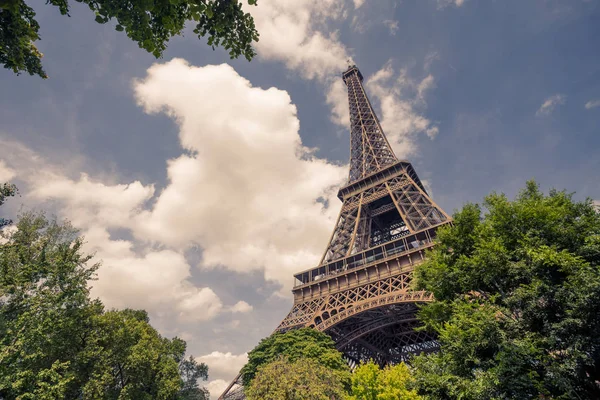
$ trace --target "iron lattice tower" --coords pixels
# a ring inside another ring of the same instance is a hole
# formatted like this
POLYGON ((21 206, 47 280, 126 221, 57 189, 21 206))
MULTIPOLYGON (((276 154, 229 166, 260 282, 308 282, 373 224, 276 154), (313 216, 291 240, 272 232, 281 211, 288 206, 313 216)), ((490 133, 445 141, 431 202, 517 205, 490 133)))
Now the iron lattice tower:
MULTIPOLYGON (((312 327, 329 334, 351 365, 371 359, 383 366, 406 360, 412 354, 437 350, 437 341, 426 332, 414 330, 419 324, 416 318, 417 304, 432 301, 432 295, 426 292, 412 290, 410 285, 414 266, 424 259, 425 250, 432 247, 437 227, 451 223, 451 218, 433 202, 410 163, 398 160, 387 140, 362 84, 363 76, 355 65, 342 74, 348 89, 351 133, 350 140, 350 170, 348 183, 339 190, 338 197, 343 203, 338 219, 324 254, 318 266, 295 274, 294 306, 275 331, 285 331, 302 327, 312 327)), ((241 377, 237 376, 219 399, 244 399, 241 377)))

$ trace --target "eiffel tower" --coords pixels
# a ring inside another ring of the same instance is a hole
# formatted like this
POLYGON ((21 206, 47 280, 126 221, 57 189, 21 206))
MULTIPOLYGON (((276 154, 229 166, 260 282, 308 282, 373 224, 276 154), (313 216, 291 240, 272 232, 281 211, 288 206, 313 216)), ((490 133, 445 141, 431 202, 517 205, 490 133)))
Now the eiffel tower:
MULTIPOLYGON (((292 309, 276 329, 280 332, 303 327, 310 327, 328 333, 351 366, 372 359, 381 366, 405 361, 413 354, 435 351, 437 347, 436 339, 426 332, 414 330, 419 325, 416 314, 418 304, 432 301, 432 295, 426 292, 411 290, 411 277, 415 266, 424 260, 425 251, 433 246, 437 228, 451 223, 451 219, 430 197, 411 164, 397 159, 383 131, 362 84, 363 76, 354 64, 341 75, 348 89, 351 133, 349 182, 339 190, 338 197, 343 203, 338 219, 324 254, 318 266, 295 274, 294 303, 292 309)), ((223 400, 244 399, 242 380, 239 374, 219 399, 223 400)))

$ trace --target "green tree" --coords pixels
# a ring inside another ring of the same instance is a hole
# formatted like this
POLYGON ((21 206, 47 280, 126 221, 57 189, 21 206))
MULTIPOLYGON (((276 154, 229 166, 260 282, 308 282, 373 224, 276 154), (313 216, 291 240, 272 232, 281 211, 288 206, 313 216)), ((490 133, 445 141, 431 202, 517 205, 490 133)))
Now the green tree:
MULTIPOLYGON (((188 387, 184 387, 181 375, 181 366, 188 372, 194 369, 194 359, 184 360, 186 343, 176 338, 172 340, 161 337, 155 329, 151 326, 146 312, 137 310, 107 311, 98 317, 98 323, 84 350, 89 371, 89 376, 82 390, 83 398, 122 399, 171 399, 175 397, 182 399, 208 399, 205 392, 193 386, 194 382, 189 379, 185 382, 188 387)), ((206 378, 207 366, 200 366, 205 373, 201 376, 206 378)))
POLYGON ((206 381, 208 378, 208 367, 203 363, 198 363, 191 355, 188 359, 182 359, 179 366, 181 376, 183 381, 183 385, 177 397, 180 400, 209 400, 209 393, 206 388, 201 388, 198 383, 199 379, 206 381))
MULTIPOLYGON (((0 206, 3 205, 7 198, 16 195, 18 191, 16 185, 8 183, 0 184, 0 206)), ((0 229, 3 227, 12 223, 12 220, 0 217, 0 229)))
POLYGON ((60 224, 40 214, 26 213, 19 219, 15 230, 2 230, 0 245, 0 398, 9 400, 81 398, 86 399, 207 399, 206 392, 197 387, 197 378, 207 378, 207 366, 184 359, 185 342, 176 338, 171 340, 162 337, 150 326, 147 314, 143 311, 126 310, 105 312, 100 301, 90 299, 88 283, 93 279, 98 264, 92 264, 92 257, 82 252, 83 238, 68 224, 60 224))
POLYGON ((590 200, 577 202, 566 192, 553 190, 545 196, 534 182, 529 182, 513 202, 503 195, 494 193, 486 197, 483 204, 485 212, 477 205, 469 204, 456 214, 454 226, 438 230, 438 244, 430 254, 428 260, 416 269, 417 286, 433 293, 437 301, 421 309, 420 316, 427 328, 438 334, 442 350, 437 354, 417 357, 415 376, 420 392, 434 399, 510 399, 514 398, 595 399, 600 398, 600 258, 600 216, 590 200))
POLYGON ((82 241, 76 238, 75 231, 69 226, 50 221, 42 215, 25 214, 18 223, 16 231, 2 232, 2 237, 6 242, 0 246, 0 397, 7 399, 59 398, 67 393, 71 385, 77 383, 77 377, 73 372, 73 367, 77 364, 76 355, 82 347, 82 339, 93 323, 94 316, 101 311, 101 304, 89 300, 87 282, 92 278, 96 265, 87 266, 90 257, 81 254, 82 241))
POLYGON ((292 363, 301 358, 313 359, 319 362, 323 366, 339 373, 344 382, 349 383, 348 376, 349 368, 342 358, 342 354, 335 349, 335 345, 332 339, 326 334, 311 328, 301 328, 303 329, 292 330, 285 333, 276 333, 262 340, 248 355, 248 362, 243 368, 241 372, 243 377, 244 386, 249 387, 257 372, 258 368, 262 365, 267 364, 276 360, 281 356, 285 357, 292 363))
POLYGON ((292 362, 281 356, 278 360, 260 366, 250 386, 245 392, 247 400, 340 400, 346 398, 345 383, 338 372, 321 364, 316 359, 300 358, 292 362))
POLYGON ((369 362, 359 365, 352 374, 351 385, 351 390, 352 396, 349 397, 349 400, 376 400, 380 390, 379 377, 381 371, 379 366, 370 360, 369 362))
POLYGON ((387 366, 382 369, 371 361, 357 367, 352 376, 352 384, 351 395, 347 400, 416 400, 423 399, 410 386, 414 384, 414 380, 408 367, 403 362, 394 366, 387 366))
MULTIPOLYGON (((241 2, 237 0, 120 0, 75 0, 88 6, 95 16, 95 21, 101 24, 116 20, 116 31, 122 31, 141 48, 151 53, 156 57, 161 57, 171 37, 182 34, 185 24, 189 21, 195 24, 194 32, 199 38, 207 36, 209 46, 222 46, 228 51, 231 58, 236 58, 242 55, 250 61, 256 54, 251 44, 259 39, 251 14, 243 12, 241 2)), ((23 0, 0 0, 0 63, 18 74, 24 71, 32 75, 47 77, 41 62, 42 55, 33 42, 40 39, 39 31, 40 27, 35 18, 35 11, 23 0)), ((58 7, 61 15, 69 15, 70 5, 69 0, 46 0, 46 4, 58 7)), ((257 0, 248 0, 248 4, 255 5, 257 0)))

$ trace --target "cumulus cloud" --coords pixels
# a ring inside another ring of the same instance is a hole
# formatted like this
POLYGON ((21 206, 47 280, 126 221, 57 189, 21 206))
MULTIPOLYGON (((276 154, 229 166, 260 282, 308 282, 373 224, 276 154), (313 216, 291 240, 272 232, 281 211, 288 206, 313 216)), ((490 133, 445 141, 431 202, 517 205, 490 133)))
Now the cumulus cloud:
POLYGON ((333 110, 330 118, 332 122, 340 126, 345 127, 349 126, 349 110, 347 89, 344 83, 340 78, 339 80, 333 82, 327 94, 326 100, 333 110))
MULTIPOLYGON (((315 79, 323 85, 328 103, 332 108, 332 121, 348 126, 348 117, 345 91, 345 87, 340 79, 340 75, 347 66, 347 62, 352 59, 350 52, 340 40, 337 30, 331 28, 332 22, 345 20, 349 14, 347 9, 348 3, 344 0, 311 0, 291 2, 286 0, 266 0, 258 7, 251 7, 249 10, 254 17, 257 28, 261 34, 261 39, 255 46, 260 59, 283 62, 287 68, 299 74, 306 79, 315 79)), ((354 0, 354 8, 358 9, 363 5, 364 0, 354 0)))
POLYGON ((600 100, 592 100, 594 101, 589 101, 585 104, 585 108, 589 110, 590 109, 598 107, 600 107, 600 100))
POLYGON ((16 173, 13 169, 9 168, 3 160, 0 160, 0 184, 9 181, 15 177, 16 173))
POLYGON ((177 59, 165 64, 157 64, 150 68, 145 79, 136 83, 135 92, 139 103, 148 113, 165 112, 179 124, 181 144, 196 153, 170 160, 168 167, 169 184, 160 194, 151 210, 142 211, 137 218, 139 225, 135 233, 139 238, 181 247, 193 242, 203 247, 203 267, 223 267, 241 272, 264 269, 265 278, 289 285, 289 276, 295 271, 312 266, 317 262, 338 210, 325 207, 317 198, 333 199, 337 188, 346 175, 346 167, 334 165, 316 157, 301 144, 296 110, 287 92, 271 88, 266 90, 254 87, 227 65, 198 68, 189 66, 186 62, 177 59))
POLYGON ((556 94, 551 96, 544 100, 544 101, 536 113, 536 116, 540 116, 549 115, 554 111, 557 106, 565 104, 566 100, 565 96, 561 94, 556 94))
MULTIPOLYGON (((340 74, 345 68, 352 57, 348 49, 339 39, 337 31, 331 29, 331 22, 346 20, 350 14, 345 0, 310 0, 298 2, 290 2, 286 0, 267 0, 258 7, 253 7, 249 10, 255 18, 257 28, 261 33, 261 39, 256 46, 259 56, 263 59, 284 62, 287 68, 296 72, 306 79, 315 79, 325 86, 326 102, 331 108, 331 121, 345 128, 349 127, 349 121, 346 88, 340 78, 340 74)), ((435 85, 433 76, 428 76, 420 82, 409 80, 398 82, 389 90, 380 85, 373 84, 371 88, 376 90, 383 110, 387 116, 387 125, 392 140, 396 140, 395 147, 403 157, 415 153, 414 133, 425 132, 430 138, 437 134, 438 128, 426 118, 420 115, 417 109, 425 107, 424 96, 425 92, 435 85), (393 123, 400 122, 399 128, 393 123), (409 98, 409 89, 413 98, 409 98)), ((383 21, 392 35, 398 30, 398 21, 383 21)), ((440 4, 460 6, 464 5, 464 0, 440 0, 440 4)), ((425 66, 427 70, 438 54, 433 54, 426 61, 425 66)), ((363 5, 364 0, 354 0, 355 9, 363 5)), ((354 15, 352 24, 357 26, 357 16, 354 15)), ((383 70, 390 68, 388 63, 383 70)), ((374 83, 378 80, 368 79, 374 83)))
POLYGON ((405 158, 415 154, 417 150, 416 140, 419 134, 424 134, 433 139, 438 134, 438 127, 431 121, 420 114, 419 109, 426 107, 425 96, 429 90, 435 86, 435 81, 432 75, 428 75, 420 81, 410 78, 406 69, 402 69, 396 74, 390 61, 385 66, 369 78, 365 83, 368 93, 379 102, 381 110, 381 124, 398 158, 405 158))
POLYGON ((217 351, 196 358, 197 362, 205 363, 209 368, 210 375, 219 378, 233 379, 235 376, 248 361, 247 353, 236 355, 229 352, 225 353, 217 351))
POLYGON ((246 302, 244 301, 240 301, 234 305, 231 309, 231 312, 238 313, 245 313, 249 312, 253 310, 253 307, 246 302))
POLYGON ((212 399, 216 400, 224 391, 230 382, 234 379, 245 364, 247 363, 248 359, 247 353, 236 355, 229 352, 224 353, 217 351, 196 358, 196 361, 200 363, 205 363, 209 369, 209 375, 212 379, 206 386, 210 393, 212 399))
POLYGON ((130 225, 133 216, 137 213, 144 203, 154 195, 154 189, 153 185, 144 186, 138 181, 127 184, 108 185, 104 182, 91 180, 88 175, 83 172, 77 181, 60 174, 48 171, 44 174, 34 174, 30 178, 33 184, 30 195, 39 199, 57 199, 63 201, 65 206, 69 211, 69 219, 77 226, 84 227, 93 226, 120 227, 130 225))
MULTIPOLYGON (((367 94, 376 107, 383 128, 397 156, 403 158, 416 154, 418 150, 416 142, 419 134, 424 133, 430 138, 434 138, 439 132, 437 125, 421 114, 426 108, 426 96, 435 86, 435 78, 430 74, 419 80, 409 76, 407 69, 401 69, 397 72, 393 69, 391 59, 379 70, 365 80, 364 84, 366 88, 367 94)), ((331 121, 340 126, 345 127, 349 126, 349 114, 347 92, 346 86, 341 79, 332 85, 327 96, 327 102, 332 108, 331 121)))
MULTIPOLYGON (((248 10, 254 17, 257 29, 260 33, 260 40, 256 45, 257 54, 263 59, 284 62, 288 68, 297 71, 306 78, 324 80, 331 75, 344 68, 344 63, 348 56, 345 46, 340 42, 337 32, 329 29, 328 20, 339 20, 345 17, 344 11, 347 5, 344 0, 312 0, 298 1, 276 0, 265 0, 257 7, 252 7, 248 10)), ((355 8, 360 7, 364 0, 355 0, 355 8)))
POLYGON ((93 285, 92 294, 101 297, 108 307, 120 308, 131 307, 151 310, 154 315, 162 319, 168 319, 172 317, 185 322, 197 322, 211 319, 223 310, 222 302, 212 289, 205 287, 197 287, 189 282, 190 268, 183 255, 173 250, 147 251, 137 254, 132 250, 133 243, 125 240, 111 240, 107 230, 99 228, 91 228, 84 232, 87 243, 86 250, 96 253, 96 257, 102 260, 102 265, 98 272, 98 279, 93 285))
POLYGON ((115 228, 135 229, 135 218, 146 200, 153 195, 153 186, 144 186, 139 182, 112 185, 108 183, 91 180, 85 173, 78 179, 71 179, 62 174, 60 169, 44 161, 41 157, 23 158, 24 154, 32 155, 31 151, 13 143, 3 143, 3 147, 11 149, 6 158, 19 172, 19 176, 26 186, 21 188, 30 206, 34 204, 47 205, 52 202, 52 209, 71 221, 81 232, 85 238, 84 252, 95 254, 95 261, 101 261, 96 280, 91 283, 93 296, 101 298, 108 308, 142 308, 148 310, 160 323, 169 321, 197 322, 211 319, 225 309, 219 298, 210 288, 194 286, 189 280, 191 269, 181 252, 170 249, 157 249, 139 242, 112 238, 108 229, 115 228))
POLYGON ((183 255, 190 246, 199 246, 202 250, 201 268, 224 268, 242 273, 262 269, 265 278, 280 284, 286 292, 290 287, 292 273, 317 264, 340 208, 335 193, 347 174, 347 167, 333 164, 318 158, 301 143, 296 109, 287 92, 273 88, 265 89, 254 87, 228 65, 193 67, 180 59, 150 67, 147 77, 134 85, 136 99, 147 113, 167 113, 180 126, 179 139, 186 153, 167 162, 168 185, 158 194, 153 185, 139 182, 122 183, 93 178, 84 173, 75 178, 35 157, 35 162, 24 164, 17 151, 11 151, 12 157, 2 164, 4 169, 21 169, 29 188, 28 197, 40 203, 52 201, 62 216, 71 220, 85 235, 88 249, 103 260, 93 291, 111 307, 143 307, 160 317, 189 321, 208 320, 222 312, 250 312, 253 306, 241 301, 231 306, 224 305, 210 288, 194 285, 190 282, 191 268, 183 255), (125 239, 111 235, 115 230, 125 232, 125 239), (323 199, 329 200, 333 207, 325 207, 323 199))
POLYGON ((205 387, 207 388, 210 394, 210 399, 213 400, 217 400, 220 395, 224 392, 227 387, 229 383, 229 382, 222 379, 215 379, 217 380, 213 380, 209 381, 205 387))

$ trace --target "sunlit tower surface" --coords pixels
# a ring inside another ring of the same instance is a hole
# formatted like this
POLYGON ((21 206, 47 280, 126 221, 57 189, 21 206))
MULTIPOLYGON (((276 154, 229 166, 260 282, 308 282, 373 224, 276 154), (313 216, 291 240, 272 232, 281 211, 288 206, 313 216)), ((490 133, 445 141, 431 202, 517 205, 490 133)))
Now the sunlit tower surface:
MULTIPOLYGON (((350 116, 350 169, 348 183, 337 192, 343 204, 329 242, 318 266, 295 274, 294 303, 292 309, 276 329, 280 331, 309 327, 328 333, 351 365, 371 359, 381 365, 393 364, 406 360, 413 354, 437 350, 436 339, 426 332, 414 330, 420 325, 416 318, 417 304, 432 301, 432 295, 426 292, 412 290, 411 279, 415 265, 424 260, 425 250, 432 247, 437 228, 450 223, 451 219, 430 197, 409 161, 397 160, 362 85, 363 78, 357 66, 351 66, 341 75, 347 87, 350 116)), ((239 375, 229 386, 220 399, 244 399, 242 380, 239 375)))

